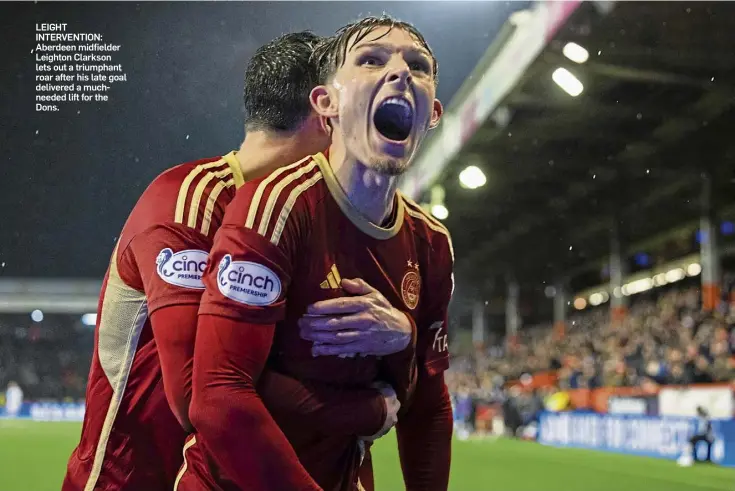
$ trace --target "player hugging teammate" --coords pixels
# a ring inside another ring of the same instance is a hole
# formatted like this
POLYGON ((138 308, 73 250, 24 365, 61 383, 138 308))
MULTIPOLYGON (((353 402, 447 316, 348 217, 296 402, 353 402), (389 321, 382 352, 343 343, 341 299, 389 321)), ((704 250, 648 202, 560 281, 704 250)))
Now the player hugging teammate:
POLYGON ((446 341, 447 311, 453 289, 451 240, 445 228, 397 190, 396 178, 406 170, 428 130, 440 122, 442 106, 435 98, 437 63, 426 41, 413 26, 385 18, 367 18, 349 25, 322 43, 307 33, 282 37, 255 53, 246 76, 247 136, 239 152, 176 167, 158 177, 137 203, 114 251, 102 293, 82 439, 70 462, 63 490, 296 490, 349 491, 373 487, 368 443, 388 431, 395 422, 406 489, 428 491, 447 489, 452 425, 450 400, 442 375, 448 364, 446 341), (192 261, 208 261, 202 277, 176 280, 174 261, 192 261))

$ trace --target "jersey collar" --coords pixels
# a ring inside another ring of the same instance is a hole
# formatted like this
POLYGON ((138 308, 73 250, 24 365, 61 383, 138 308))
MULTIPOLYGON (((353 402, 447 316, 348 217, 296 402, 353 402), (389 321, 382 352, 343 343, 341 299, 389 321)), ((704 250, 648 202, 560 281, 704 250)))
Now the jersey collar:
POLYGON ((404 220, 404 202, 400 194, 396 192, 394 208, 395 216, 393 224, 387 228, 376 225, 363 216, 352 204, 347 197, 333 172, 328 160, 323 153, 318 153, 312 157, 317 163, 320 169, 325 182, 332 196, 346 217, 360 230, 369 236, 379 240, 386 240, 395 236, 400 230, 404 220))
POLYGON ((236 188, 240 188, 244 184, 245 180, 243 174, 241 165, 236 156, 236 151, 234 150, 229 153, 223 156, 223 158, 232 170, 236 188))

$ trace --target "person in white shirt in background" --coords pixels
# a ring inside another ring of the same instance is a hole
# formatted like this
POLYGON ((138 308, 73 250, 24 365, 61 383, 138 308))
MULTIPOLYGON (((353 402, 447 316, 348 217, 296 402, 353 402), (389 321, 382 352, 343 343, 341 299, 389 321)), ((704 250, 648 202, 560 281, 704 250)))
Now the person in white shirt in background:
POLYGON ((19 385, 15 381, 10 381, 6 391, 6 415, 12 417, 17 415, 21 408, 23 401, 23 392, 19 385))

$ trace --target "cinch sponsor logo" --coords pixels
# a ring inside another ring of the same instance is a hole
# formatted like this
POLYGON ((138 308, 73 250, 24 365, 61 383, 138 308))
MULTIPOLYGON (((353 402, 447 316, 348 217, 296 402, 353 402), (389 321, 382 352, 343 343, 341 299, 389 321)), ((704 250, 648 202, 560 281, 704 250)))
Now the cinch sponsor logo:
POLYGON ((208 257, 208 253, 204 251, 191 249, 174 253, 169 247, 161 250, 156 260, 158 274, 163 280, 172 285, 193 289, 204 289, 204 285, 202 281, 202 276, 207 264, 208 257))
POLYGON ((247 261, 232 261, 232 257, 227 253, 220 262, 218 270, 218 288, 224 296, 243 304, 257 306, 270 305, 277 300, 281 292, 281 282, 277 275, 270 269, 260 264, 247 261))

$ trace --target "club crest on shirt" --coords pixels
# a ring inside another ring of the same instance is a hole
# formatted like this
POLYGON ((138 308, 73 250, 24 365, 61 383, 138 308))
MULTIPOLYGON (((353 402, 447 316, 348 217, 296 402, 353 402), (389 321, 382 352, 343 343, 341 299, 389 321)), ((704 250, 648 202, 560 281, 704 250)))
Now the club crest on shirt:
POLYGON ((401 292, 404 303, 408 308, 412 310, 416 308, 419 300, 421 280, 419 275, 416 271, 410 270, 404 275, 401 284, 401 292))
POLYGON ((205 288, 202 280, 202 276, 207 264, 208 257, 208 253, 204 251, 192 249, 181 251, 174 253, 171 248, 164 248, 159 253, 156 259, 157 271, 159 277, 169 284, 185 288, 201 290, 205 288))
POLYGON ((248 261, 233 261, 231 255, 226 254, 220 262, 218 269, 218 277, 217 282, 219 291, 227 298, 246 305, 257 306, 264 306, 272 304, 279 298, 281 291, 281 282, 278 276, 267 267, 260 264, 248 261))

